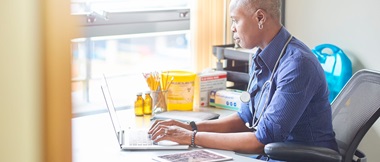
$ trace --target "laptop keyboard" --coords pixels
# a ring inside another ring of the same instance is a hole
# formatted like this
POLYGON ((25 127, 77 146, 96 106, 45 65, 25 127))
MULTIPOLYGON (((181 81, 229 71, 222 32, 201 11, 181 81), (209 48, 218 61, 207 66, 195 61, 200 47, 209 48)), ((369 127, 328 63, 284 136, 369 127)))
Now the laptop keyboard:
POLYGON ((150 138, 146 131, 142 130, 133 130, 135 131, 131 131, 129 135, 129 144, 133 146, 144 146, 155 145, 155 143, 150 138))

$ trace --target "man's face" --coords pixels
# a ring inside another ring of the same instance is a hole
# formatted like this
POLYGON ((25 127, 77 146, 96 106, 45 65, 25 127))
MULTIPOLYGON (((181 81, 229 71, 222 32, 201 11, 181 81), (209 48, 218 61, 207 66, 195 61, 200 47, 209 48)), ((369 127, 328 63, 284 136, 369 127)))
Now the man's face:
POLYGON ((254 15, 248 15, 244 10, 245 8, 241 6, 240 7, 235 5, 236 4, 238 0, 231 0, 230 5, 230 13, 232 21, 232 24, 231 29, 233 33, 233 37, 237 45, 238 43, 240 47, 248 49, 251 49, 257 46, 258 46, 258 33, 258 29, 257 25, 258 23, 255 19, 254 15))

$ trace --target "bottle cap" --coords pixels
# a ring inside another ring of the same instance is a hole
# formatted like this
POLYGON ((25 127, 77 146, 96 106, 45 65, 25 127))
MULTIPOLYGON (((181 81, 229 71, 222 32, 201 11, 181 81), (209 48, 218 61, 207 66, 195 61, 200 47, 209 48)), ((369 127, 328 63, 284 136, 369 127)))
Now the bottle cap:
POLYGON ((137 92, 136 95, 142 95, 142 92, 137 92))
POLYGON ((150 91, 145 91, 145 94, 150 94, 152 92, 150 91))

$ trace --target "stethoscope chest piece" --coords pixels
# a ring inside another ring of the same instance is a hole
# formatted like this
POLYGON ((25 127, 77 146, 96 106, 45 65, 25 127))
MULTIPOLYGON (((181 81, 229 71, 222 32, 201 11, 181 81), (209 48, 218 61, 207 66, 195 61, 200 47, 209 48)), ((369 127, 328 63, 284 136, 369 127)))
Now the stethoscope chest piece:
POLYGON ((244 103, 248 103, 249 102, 251 98, 249 97, 251 97, 249 92, 247 91, 243 91, 241 95, 240 96, 240 100, 244 103))

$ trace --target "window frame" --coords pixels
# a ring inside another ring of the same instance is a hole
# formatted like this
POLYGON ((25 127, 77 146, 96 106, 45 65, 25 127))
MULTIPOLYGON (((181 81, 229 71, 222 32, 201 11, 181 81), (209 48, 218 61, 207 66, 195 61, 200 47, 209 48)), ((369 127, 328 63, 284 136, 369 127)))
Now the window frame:
POLYGON ((82 31, 82 35, 72 41, 73 44, 79 41, 84 41, 85 45, 85 65, 85 76, 72 78, 72 83, 78 82, 82 82, 83 86, 83 95, 84 99, 88 104, 90 101, 90 80, 94 79, 91 75, 91 69, 92 65, 90 60, 92 56, 94 44, 93 40, 96 40, 96 37, 107 37, 111 36, 150 33, 190 30, 190 7, 161 8, 159 9, 153 8, 145 10, 115 10, 96 8, 90 8, 91 5, 81 1, 72 1, 72 4, 75 4, 85 6, 87 12, 77 13, 72 13, 72 15, 78 22, 80 31, 82 31))
POLYGON ((141 11, 118 11, 114 12, 102 10, 103 11, 93 11, 89 13, 73 14, 74 17, 79 20, 80 27, 83 32, 82 36, 86 38, 91 37, 107 36, 132 34, 143 33, 165 32, 167 31, 190 30, 190 8, 169 8, 167 9, 160 9, 141 11))

